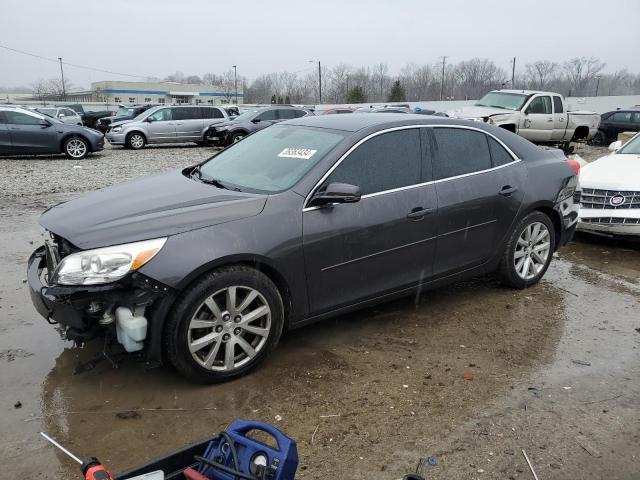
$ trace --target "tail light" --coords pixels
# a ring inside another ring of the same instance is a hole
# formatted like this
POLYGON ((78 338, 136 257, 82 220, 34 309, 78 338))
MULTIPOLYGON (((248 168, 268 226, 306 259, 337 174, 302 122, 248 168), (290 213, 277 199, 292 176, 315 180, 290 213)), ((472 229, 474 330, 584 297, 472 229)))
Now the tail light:
POLYGON ((577 160, 571 159, 567 159, 567 162, 570 168, 574 171, 576 175, 579 175, 581 166, 579 162, 577 160))

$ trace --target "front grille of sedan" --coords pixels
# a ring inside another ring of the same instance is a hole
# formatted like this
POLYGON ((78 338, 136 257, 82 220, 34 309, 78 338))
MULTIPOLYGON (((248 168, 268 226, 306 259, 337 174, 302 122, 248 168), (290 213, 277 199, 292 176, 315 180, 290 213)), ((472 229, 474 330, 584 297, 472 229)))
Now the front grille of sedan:
POLYGON ((591 218, 582 218, 581 222, 590 224, 611 225, 640 225, 640 218, 609 217, 595 217, 591 218))
POLYGON ((623 191, 596 189, 583 188, 580 203, 583 208, 592 209, 623 209, 640 208, 640 191, 623 191), (618 196, 624 197, 624 202, 618 205, 611 204, 611 199, 618 196))

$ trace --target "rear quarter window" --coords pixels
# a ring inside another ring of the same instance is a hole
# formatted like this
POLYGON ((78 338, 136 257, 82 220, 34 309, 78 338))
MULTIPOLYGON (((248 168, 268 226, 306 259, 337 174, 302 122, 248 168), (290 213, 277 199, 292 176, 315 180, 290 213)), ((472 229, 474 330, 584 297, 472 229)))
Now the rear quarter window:
POLYGON ((507 150, 494 139, 491 137, 487 137, 489 145, 492 161, 493 166, 495 167, 507 164, 514 160, 507 150))

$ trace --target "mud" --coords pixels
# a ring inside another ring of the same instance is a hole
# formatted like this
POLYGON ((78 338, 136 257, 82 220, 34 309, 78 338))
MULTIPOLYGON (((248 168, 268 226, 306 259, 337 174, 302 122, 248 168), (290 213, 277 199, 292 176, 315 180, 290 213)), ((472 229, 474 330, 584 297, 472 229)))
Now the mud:
POLYGON ((101 345, 91 344, 81 350, 74 348, 32 308, 24 282, 26 258, 41 240, 36 214, 49 203, 153 169, 178 168, 206 158, 212 151, 202 148, 163 148, 133 152, 111 149, 78 170, 67 160, 0 160, 5 179, 0 181, 0 269, 0 432, 0 478, 80 479, 77 466, 40 439, 37 433, 44 429, 79 455, 95 455, 117 472, 221 430, 237 417, 271 421, 299 442, 299 479, 396 479, 414 469, 420 457, 434 456, 439 464, 425 470, 426 479, 533 478, 520 450, 525 449, 540 479, 634 479, 640 471, 640 317, 640 249, 637 245, 581 236, 558 253, 542 283, 523 291, 506 290, 490 278, 480 278, 432 291, 286 333, 274 356, 250 376, 218 386, 193 386, 167 368, 150 370, 128 357, 115 368, 105 361, 92 370, 74 375, 78 362, 98 355, 101 345), (48 175, 21 177, 26 164, 48 175))

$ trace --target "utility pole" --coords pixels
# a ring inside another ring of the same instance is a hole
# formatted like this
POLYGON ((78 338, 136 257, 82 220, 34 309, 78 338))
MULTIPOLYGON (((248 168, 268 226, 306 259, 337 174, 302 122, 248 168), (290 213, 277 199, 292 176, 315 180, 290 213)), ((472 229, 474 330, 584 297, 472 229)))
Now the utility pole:
POLYGON ((233 65, 234 73, 234 81, 235 101, 236 106, 238 103, 238 98, 237 79, 237 66, 235 65, 233 65))
POLYGON ((515 89, 515 71, 516 61, 516 57, 513 57, 512 73, 511 86, 512 89, 515 89))
POLYGON ((595 93, 596 98, 598 95, 599 85, 601 76, 599 75, 596 76, 597 82, 595 93))
POLYGON ((346 100, 348 103, 349 91, 349 76, 347 73, 346 78, 346 100))
MULTIPOLYGON (((322 87, 321 68, 321 63, 322 62, 318 61, 318 71, 319 89, 318 104, 322 104, 322 87)), ((313 60, 309 60, 309 63, 315 63, 315 61, 313 60)))
POLYGON ((60 57, 58 57, 58 59, 60 63, 60 67, 62 84, 62 99, 65 100, 66 98, 66 93, 64 75, 63 71, 62 58, 60 57))
POLYGON ((449 57, 445 56, 442 56, 442 71, 441 80, 440 97, 440 101, 444 100, 443 99, 444 84, 445 68, 446 59, 449 57))

